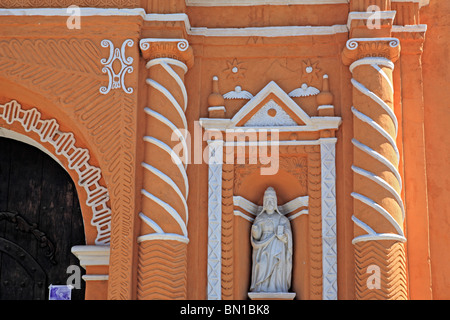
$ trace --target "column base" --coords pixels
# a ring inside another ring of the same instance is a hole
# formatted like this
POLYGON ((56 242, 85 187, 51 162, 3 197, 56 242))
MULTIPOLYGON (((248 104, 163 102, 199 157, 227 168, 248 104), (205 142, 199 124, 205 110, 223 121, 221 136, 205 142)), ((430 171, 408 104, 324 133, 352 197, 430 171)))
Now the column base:
POLYGON ((249 292, 248 295, 251 300, 292 300, 296 297, 296 293, 270 292, 249 292))

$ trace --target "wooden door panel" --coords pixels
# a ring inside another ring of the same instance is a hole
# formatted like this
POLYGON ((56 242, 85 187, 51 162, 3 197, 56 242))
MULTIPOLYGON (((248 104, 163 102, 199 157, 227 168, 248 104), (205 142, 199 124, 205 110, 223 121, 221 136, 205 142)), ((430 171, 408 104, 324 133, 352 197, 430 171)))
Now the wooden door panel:
MULTIPOLYGON (((41 290, 47 299, 49 284, 64 285, 70 275, 66 273, 67 267, 71 265, 78 265, 78 260, 70 251, 74 245, 85 245, 84 227, 76 189, 68 173, 50 157, 41 151, 31 146, 12 140, 0 138, 0 212, 7 212, 16 214, 28 224, 27 231, 20 228, 10 219, 0 219, 0 238, 6 239, 30 255, 45 272, 46 282, 41 290), (49 243, 54 245, 53 256, 49 257, 50 248, 49 243)), ((5 258, 3 252, 0 257, 0 298, 6 298, 4 291, 9 292, 9 299, 30 299, 27 281, 17 281, 15 289, 6 289, 2 283, 16 263, 9 256, 5 258), (27 288, 18 289, 17 283, 27 288)), ((72 299, 84 299, 84 282, 81 281, 83 287, 79 290, 73 290, 72 299)), ((33 293, 32 298, 38 298, 42 293, 33 293)))

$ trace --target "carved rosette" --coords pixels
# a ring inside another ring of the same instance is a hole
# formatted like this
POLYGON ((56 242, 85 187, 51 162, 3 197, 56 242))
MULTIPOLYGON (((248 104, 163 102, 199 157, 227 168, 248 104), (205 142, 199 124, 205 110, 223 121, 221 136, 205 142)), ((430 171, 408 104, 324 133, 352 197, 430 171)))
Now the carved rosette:
POLYGON ((187 245, 189 241, 187 230, 188 218, 187 200, 189 191, 187 172, 188 149, 186 141, 188 128, 185 114, 187 107, 187 94, 183 77, 193 63, 192 51, 185 39, 142 39, 140 45, 143 56, 147 61, 148 77, 146 81, 148 85, 148 105, 144 110, 146 118, 143 142, 144 148, 142 200, 140 213, 141 225, 139 237, 137 299, 186 299, 187 245), (161 258, 165 261, 167 267, 160 268, 161 258), (180 153, 175 149, 181 145, 180 153))
POLYGON ((354 234, 356 277, 356 299, 407 299, 406 258, 404 243, 406 239, 404 233, 405 210, 401 196, 402 182, 399 170, 400 155, 396 142, 398 127, 398 122, 394 112, 394 91, 393 76, 394 62, 399 58, 400 50, 399 40, 394 38, 350 39, 343 53, 343 62, 350 66, 353 77, 351 81, 353 88, 353 104, 352 108, 353 118, 353 191, 351 195, 354 200, 353 210, 354 234), (371 286, 371 276, 379 278, 379 287, 371 286))

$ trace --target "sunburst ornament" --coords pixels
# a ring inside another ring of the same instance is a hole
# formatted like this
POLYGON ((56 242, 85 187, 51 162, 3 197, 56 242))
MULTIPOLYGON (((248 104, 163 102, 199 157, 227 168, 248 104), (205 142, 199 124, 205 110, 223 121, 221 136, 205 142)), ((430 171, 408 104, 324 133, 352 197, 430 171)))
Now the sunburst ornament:
POLYGON ((244 62, 240 62, 235 58, 231 61, 227 61, 227 68, 222 71, 226 74, 226 78, 229 79, 237 80, 245 78, 245 72, 248 70, 245 68, 245 64, 244 62))
POLYGON ((301 66, 302 74, 302 82, 310 83, 314 83, 321 80, 320 74, 321 70, 318 66, 319 62, 317 61, 314 62, 309 59, 302 61, 302 68, 301 66))

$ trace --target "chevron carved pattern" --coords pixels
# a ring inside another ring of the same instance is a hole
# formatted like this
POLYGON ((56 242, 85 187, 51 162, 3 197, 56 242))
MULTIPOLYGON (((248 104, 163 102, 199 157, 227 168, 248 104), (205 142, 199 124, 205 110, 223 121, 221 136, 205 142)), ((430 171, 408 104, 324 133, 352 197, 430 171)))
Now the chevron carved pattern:
POLYGON ((407 291, 407 269, 404 257, 406 255, 404 243, 389 241, 376 241, 360 242, 355 245, 356 279, 356 298, 360 300, 405 300, 408 298, 407 291), (377 272, 370 272, 374 270, 377 272), (379 279, 375 278, 379 276, 379 279), (373 281, 379 281, 378 283, 373 281))
POLYGON ((139 247, 140 255, 139 253, 138 269, 139 267, 137 294, 139 300, 182 300, 186 299, 187 266, 185 262, 187 254, 187 244, 178 241, 158 240, 142 242, 139 247))

